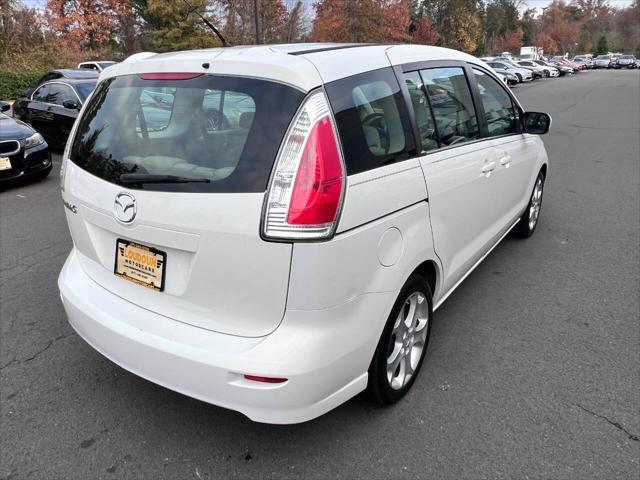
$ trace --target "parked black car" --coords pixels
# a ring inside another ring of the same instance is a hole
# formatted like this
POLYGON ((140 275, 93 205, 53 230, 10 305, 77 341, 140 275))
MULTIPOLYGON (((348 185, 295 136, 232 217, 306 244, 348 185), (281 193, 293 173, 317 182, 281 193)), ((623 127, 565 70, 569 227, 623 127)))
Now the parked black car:
POLYGON ((41 133, 52 148, 63 149, 74 122, 82 105, 86 99, 95 88, 98 80, 92 79, 61 79, 43 83, 34 91, 30 97, 24 97, 17 100, 14 105, 14 112, 17 117, 28 123, 40 133, 41 133))
POLYGON ((32 83, 23 94, 23 96, 29 98, 33 93, 37 87, 46 82, 59 79, 84 79, 88 80, 93 79, 97 79, 99 75, 99 72, 93 70, 83 69, 56 69, 48 72, 41 77, 35 82, 32 83))
POLYGON ((11 108, 7 102, 0 102, 0 188, 8 182, 19 178, 34 177, 46 177, 52 169, 52 164, 48 146, 43 137, 28 125, 5 114, 11 108))

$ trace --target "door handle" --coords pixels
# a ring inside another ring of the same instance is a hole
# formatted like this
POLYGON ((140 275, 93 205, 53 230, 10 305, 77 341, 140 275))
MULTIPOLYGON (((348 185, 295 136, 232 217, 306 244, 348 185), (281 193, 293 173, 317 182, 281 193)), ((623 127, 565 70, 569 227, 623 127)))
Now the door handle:
POLYGON ((512 161, 512 157, 511 156, 507 154, 500 159, 500 165, 505 166, 505 168, 509 168, 510 165, 512 161))
POLYGON ((484 175, 488 178, 491 174, 492 171, 495 170, 496 166, 496 162, 492 161, 485 161, 484 165, 483 165, 481 170, 484 175))

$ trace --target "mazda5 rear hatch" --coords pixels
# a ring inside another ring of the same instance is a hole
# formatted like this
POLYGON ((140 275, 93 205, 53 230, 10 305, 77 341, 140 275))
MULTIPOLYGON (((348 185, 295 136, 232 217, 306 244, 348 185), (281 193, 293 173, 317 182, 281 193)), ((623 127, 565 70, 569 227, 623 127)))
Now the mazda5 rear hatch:
POLYGON ((217 75, 152 73, 111 78, 102 81, 86 106, 69 149, 63 194, 72 236, 84 270, 92 280, 123 299, 173 319, 215 331, 244 336, 263 336, 276 329, 285 310, 292 244, 263 241, 260 235, 261 212, 270 175, 282 139, 305 94, 293 88, 276 82, 251 78, 217 75))

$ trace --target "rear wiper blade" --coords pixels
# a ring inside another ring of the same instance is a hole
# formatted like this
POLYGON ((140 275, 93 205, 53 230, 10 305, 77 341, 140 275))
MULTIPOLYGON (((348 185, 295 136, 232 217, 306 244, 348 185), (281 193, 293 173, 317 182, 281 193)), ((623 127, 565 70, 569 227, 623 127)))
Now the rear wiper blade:
POLYGON ((210 183, 210 179, 206 178, 194 178, 170 175, 149 174, 137 173, 120 174, 120 181, 124 183, 210 183))

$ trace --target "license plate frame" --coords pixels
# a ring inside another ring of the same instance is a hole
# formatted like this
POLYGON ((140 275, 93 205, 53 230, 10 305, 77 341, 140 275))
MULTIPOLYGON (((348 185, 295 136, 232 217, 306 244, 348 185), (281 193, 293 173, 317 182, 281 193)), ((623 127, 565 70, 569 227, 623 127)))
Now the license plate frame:
POLYGON ((10 157, 4 157, 0 156, 0 171, 3 171, 10 170, 13 168, 10 157))
POLYGON ((114 269, 114 274, 119 277, 129 281, 133 283, 158 292, 164 291, 165 284, 167 257, 167 253, 150 246, 117 237, 116 242, 114 269), (155 259, 155 266, 151 263, 155 259), (159 285, 155 284, 159 281, 159 285))

